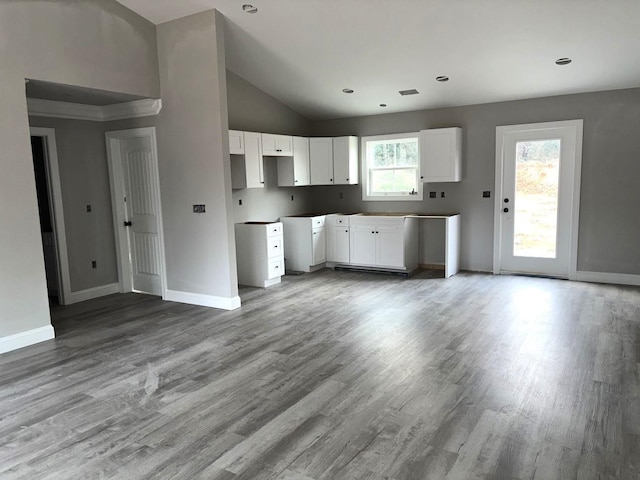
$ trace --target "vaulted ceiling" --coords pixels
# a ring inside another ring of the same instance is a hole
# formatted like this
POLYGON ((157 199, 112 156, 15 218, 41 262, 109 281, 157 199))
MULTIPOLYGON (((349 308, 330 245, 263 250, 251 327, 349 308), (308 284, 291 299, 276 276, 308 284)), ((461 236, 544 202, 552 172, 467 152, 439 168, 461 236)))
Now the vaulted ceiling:
POLYGON ((118 0, 123 4, 156 24, 212 8, 219 10, 227 19, 226 54, 229 69, 310 119, 332 118, 474 104, 555 95, 636 87, 640 86, 640 0, 229 0, 118 0), (250 3, 259 9, 254 15, 243 12, 242 3, 250 3), (398 91, 416 88, 420 94, 402 97, 398 91), (565 56, 571 59, 570 65, 558 66, 554 61, 565 56), (448 82, 435 81, 438 76, 449 76, 448 82), (345 94, 342 89, 352 89, 355 93, 345 94))

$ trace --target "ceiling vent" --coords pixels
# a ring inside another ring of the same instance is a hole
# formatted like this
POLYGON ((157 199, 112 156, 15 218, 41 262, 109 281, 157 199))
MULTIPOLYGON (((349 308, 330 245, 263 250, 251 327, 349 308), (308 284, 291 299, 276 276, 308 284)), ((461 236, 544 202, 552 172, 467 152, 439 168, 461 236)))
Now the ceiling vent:
POLYGON ((405 96, 412 95, 416 95, 420 93, 415 89, 411 89, 409 90, 405 90, 399 91, 400 95, 405 96))

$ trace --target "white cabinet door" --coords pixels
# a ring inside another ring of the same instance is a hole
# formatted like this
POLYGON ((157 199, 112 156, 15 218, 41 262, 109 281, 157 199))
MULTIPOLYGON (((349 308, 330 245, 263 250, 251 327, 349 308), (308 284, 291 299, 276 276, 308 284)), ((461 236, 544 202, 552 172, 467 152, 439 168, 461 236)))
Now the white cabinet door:
POLYGON ((333 170, 333 138, 310 138, 310 175, 311 185, 329 185, 334 183, 333 170))
POLYGON ((284 135, 268 134, 262 133, 262 148, 264 156, 293 156, 293 137, 284 135))
POLYGON ((350 232, 348 226, 336 226, 334 227, 327 227, 327 261, 339 263, 350 263, 350 232))
POLYGON ((293 137, 293 156, 281 156, 277 158, 278 182, 278 186, 305 186, 310 184, 309 167, 309 139, 305 137, 293 137))
POLYGON ((264 187, 263 160, 261 146, 261 137, 259 133, 246 132, 242 132, 243 136, 244 155, 235 154, 230 158, 231 164, 232 189, 259 188, 264 187))
POLYGON ((351 226, 350 231, 351 235, 350 240, 350 255, 351 263, 367 265, 376 265, 376 241, 375 226, 359 226, 351 226))
POLYGON ((244 140, 242 131, 229 130, 229 144, 230 154, 245 154, 244 145, 244 140))
POLYGON ((264 187, 264 178, 263 163, 260 133, 244 132, 245 166, 246 164, 246 188, 259 188, 264 187))
POLYGON ((293 177, 295 186, 304 186, 310 184, 309 157, 309 139, 304 137, 293 137, 293 177))
POLYGON ((358 184, 358 138, 354 136, 340 137, 333 138, 333 158, 334 184, 358 184))
POLYGON ((376 265, 388 267, 404 268, 404 232, 402 228, 377 227, 375 236, 377 244, 376 259, 376 265))
POLYGON ((312 241, 313 261, 313 265, 317 265, 321 263, 326 262, 326 244, 325 229, 323 226, 318 228, 314 228, 312 232, 312 241))
POLYGON ((421 176, 423 182, 456 182, 461 181, 462 128, 457 127, 425 130, 420 131, 420 142, 421 176))

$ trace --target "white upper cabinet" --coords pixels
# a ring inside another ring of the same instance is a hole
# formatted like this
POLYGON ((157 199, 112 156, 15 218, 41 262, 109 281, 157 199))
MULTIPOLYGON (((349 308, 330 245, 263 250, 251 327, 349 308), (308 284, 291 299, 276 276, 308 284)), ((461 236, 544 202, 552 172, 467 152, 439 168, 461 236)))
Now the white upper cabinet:
POLYGON ((262 150, 264 156, 293 156, 293 136, 270 134, 262 133, 262 150))
POLYGON ((329 137, 325 138, 309 138, 310 154, 310 175, 311 185, 330 185, 334 183, 334 179, 333 174, 334 170, 333 155, 333 138, 329 137))
POLYGON ((309 139, 305 137, 293 137, 293 157, 280 157, 277 159, 278 179, 278 186, 305 186, 310 184, 309 157, 309 139))
POLYGON ((231 165, 232 189, 259 188, 264 187, 264 179, 263 162, 261 140, 261 133, 243 132, 244 155, 235 155, 231 157, 231 165))
POLYGON ((333 138, 333 169, 334 173, 333 180, 333 184, 358 184, 358 138, 354 136, 349 136, 345 137, 339 137, 333 138))
POLYGON ((461 180, 462 135, 462 129, 458 127, 434 129, 420 131, 420 142, 421 176, 423 182, 457 182, 461 180))
POLYGON ((230 154, 245 154, 244 147, 244 136, 242 131, 229 130, 229 144, 230 154))

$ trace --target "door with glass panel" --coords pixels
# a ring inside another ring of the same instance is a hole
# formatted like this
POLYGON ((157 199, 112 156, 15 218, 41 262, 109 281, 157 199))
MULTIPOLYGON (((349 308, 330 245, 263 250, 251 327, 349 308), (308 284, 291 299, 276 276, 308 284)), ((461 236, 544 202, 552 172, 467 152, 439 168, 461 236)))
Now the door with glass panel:
POLYGON ((575 255, 577 228, 574 212, 578 205, 576 190, 579 186, 579 162, 575 161, 579 157, 582 138, 582 121, 576 121, 497 127, 496 194, 496 223, 494 257, 494 273, 520 273, 561 277, 569 277, 571 258, 575 255))

